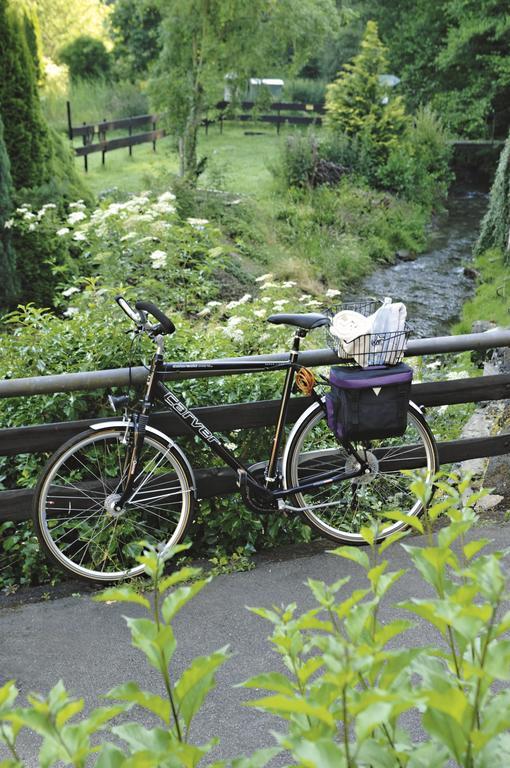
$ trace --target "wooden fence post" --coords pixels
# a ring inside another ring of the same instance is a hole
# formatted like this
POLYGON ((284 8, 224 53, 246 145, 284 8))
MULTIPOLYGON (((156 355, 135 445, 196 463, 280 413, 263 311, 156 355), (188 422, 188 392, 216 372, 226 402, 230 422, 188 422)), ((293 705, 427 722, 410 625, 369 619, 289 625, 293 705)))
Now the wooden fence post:
MULTIPOLYGON (((154 139, 152 143, 153 145, 153 150, 155 153, 156 149, 156 139, 154 139)), ((152 130, 155 131, 156 131, 156 121, 153 121, 152 124, 152 130)))
MULTIPOLYGON (((104 128, 104 124, 106 124, 106 118, 103 118, 103 127, 102 129, 99 125, 98 128, 98 137, 100 141, 101 142, 105 142, 106 145, 106 129, 104 128)), ((103 147, 102 152, 102 164, 104 167, 105 163, 105 157, 107 149, 103 147)))
POLYGON ((71 105, 70 101, 66 101, 67 116, 68 126, 68 134, 69 140, 73 141, 72 115, 71 117, 71 105))
MULTIPOLYGON (((128 129, 128 134, 130 138, 132 135, 132 126, 130 122, 128 129)), ((130 142, 129 147, 129 156, 132 157, 132 145, 130 142)))
MULTIPOLYGON (((87 174, 88 171, 88 156, 85 152, 84 157, 84 169, 87 174)), ((83 145, 84 146, 86 146, 88 142, 88 137, 87 133, 84 132, 82 139, 83 145)), ((83 122, 83 126, 87 125, 85 124, 87 123, 83 122)))

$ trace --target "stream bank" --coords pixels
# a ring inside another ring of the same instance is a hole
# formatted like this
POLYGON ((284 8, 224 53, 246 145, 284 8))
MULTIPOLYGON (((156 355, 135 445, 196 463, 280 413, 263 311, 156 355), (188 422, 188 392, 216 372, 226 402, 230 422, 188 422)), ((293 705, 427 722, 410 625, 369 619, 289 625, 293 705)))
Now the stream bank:
POLYGON ((480 222, 488 202, 487 192, 458 187, 452 191, 448 200, 446 212, 436 219, 431 229, 428 250, 411 261, 398 261, 392 266, 378 269, 362 281, 357 290, 358 295, 389 296, 406 304, 413 337, 422 338, 449 334, 452 326, 459 318, 464 303, 475 291, 474 273, 464 268, 471 263, 473 245, 478 236, 480 222))

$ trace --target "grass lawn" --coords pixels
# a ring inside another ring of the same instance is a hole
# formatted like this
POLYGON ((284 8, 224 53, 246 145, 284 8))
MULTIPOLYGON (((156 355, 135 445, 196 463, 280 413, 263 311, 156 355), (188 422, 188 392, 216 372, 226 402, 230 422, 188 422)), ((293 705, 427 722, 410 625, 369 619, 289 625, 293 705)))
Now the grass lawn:
MULTIPOLYGON (((275 127, 268 127, 260 123, 248 124, 225 123, 222 135, 218 126, 210 126, 208 136, 202 128, 199 137, 199 157, 207 156, 206 171, 199 181, 201 185, 222 188, 236 193, 249 195, 261 200, 271 198, 272 182, 270 166, 276 159, 279 147, 294 128, 284 128, 278 137, 275 127), (245 135, 247 131, 257 135, 245 135)), ((126 147, 106 154, 104 167, 101 163, 101 153, 91 154, 88 159, 89 171, 85 174, 83 158, 76 158, 75 162, 92 192, 96 194, 114 187, 130 192, 137 192, 151 187, 151 178, 161 172, 175 174, 178 170, 178 158, 169 137, 158 141, 154 153, 150 143, 133 147, 133 154, 130 158, 126 147)))

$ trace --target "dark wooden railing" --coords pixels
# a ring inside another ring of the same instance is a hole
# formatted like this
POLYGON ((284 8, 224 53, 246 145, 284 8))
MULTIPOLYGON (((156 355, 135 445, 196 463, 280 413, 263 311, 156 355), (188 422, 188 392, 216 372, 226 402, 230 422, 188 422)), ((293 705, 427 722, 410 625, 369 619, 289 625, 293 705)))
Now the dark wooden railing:
MULTIPOLYGON (((430 407, 471 402, 510 399, 510 374, 499 374, 465 379, 413 384, 411 398, 417 404, 430 407)), ((0 397, 16 397, 58 392, 86 390, 128 385, 130 372, 125 368, 102 371, 85 372, 0 381, 0 397)), ((41 453, 54 450, 67 440, 93 424, 110 419, 92 419, 4 429, 0 430, 0 456, 41 453)), ((279 401, 272 400, 197 408, 193 411, 213 431, 243 430, 271 426, 275 423, 279 401)), ((406 356, 417 356, 467 350, 484 350, 510 345, 510 330, 499 330, 481 334, 416 340, 410 340, 406 356)), ((439 444, 440 464, 446 464, 474 458, 503 455, 510 452, 510 434, 443 442, 439 444)), ((235 475, 229 468, 197 470, 197 482, 201 499, 236 492, 235 475)), ((29 489, 17 489, 0 492, 0 520, 26 520, 30 514, 33 491, 29 489)), ((172 412, 156 413, 151 418, 150 423, 170 436, 176 437, 187 434, 186 428, 172 412)), ((309 367, 329 365, 339 362, 334 352, 326 349, 301 352, 299 362, 309 367)), ((207 369, 196 373, 181 371, 166 375, 169 380, 235 375, 235 370, 213 374, 207 369)), ((293 424, 310 403, 309 398, 296 397, 291 399, 288 421, 293 424)), ((144 382, 147 372, 142 366, 131 369, 131 382, 137 386, 144 382)), ((234 359, 247 361, 288 359, 285 353, 234 359)))

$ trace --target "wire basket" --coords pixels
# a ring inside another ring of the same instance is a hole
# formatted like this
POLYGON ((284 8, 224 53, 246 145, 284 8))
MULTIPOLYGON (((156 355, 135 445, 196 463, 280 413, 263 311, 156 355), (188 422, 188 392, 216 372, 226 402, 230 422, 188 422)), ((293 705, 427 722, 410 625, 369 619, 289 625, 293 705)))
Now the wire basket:
MULTIPOLYGON (((327 342, 341 360, 351 364, 366 367, 384 365, 396 365, 402 361, 411 331, 410 324, 406 323, 403 331, 362 334, 355 338, 347 344, 335 335, 327 327, 326 332, 327 342)), ((326 314, 332 319, 337 312, 344 310, 356 311, 367 317, 378 309, 383 303, 378 300, 369 298, 356 301, 343 303, 334 309, 328 310, 326 314)))
POLYGON ((372 314, 382 305, 382 301, 373 297, 368 297, 341 303, 335 307, 327 309, 325 313, 332 318, 337 312, 344 310, 348 310, 357 312, 367 317, 372 314))

